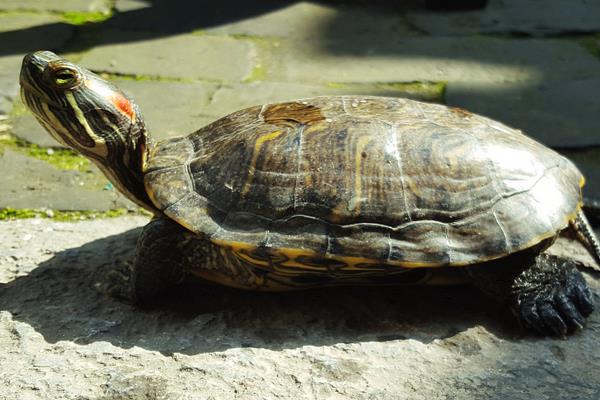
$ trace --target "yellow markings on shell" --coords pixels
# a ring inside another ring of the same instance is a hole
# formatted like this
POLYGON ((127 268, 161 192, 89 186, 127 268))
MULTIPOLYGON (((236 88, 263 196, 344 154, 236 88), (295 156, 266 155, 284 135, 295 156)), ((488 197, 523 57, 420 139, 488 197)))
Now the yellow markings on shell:
POLYGON ((65 97, 72 108, 74 112, 77 119, 83 127, 87 135, 92 139, 95 144, 93 148, 89 149, 105 159, 108 154, 108 150, 105 144, 105 140, 97 135, 95 133, 88 123, 88 122, 79 106, 76 101, 72 93, 66 91, 65 97))
MULTIPOLYGON (((445 266, 445 264, 437 263, 415 262, 394 260, 386 261, 372 259, 363 257, 336 255, 323 255, 311 250, 281 247, 275 249, 279 252, 289 257, 288 261, 279 263, 280 266, 291 267, 297 267, 303 269, 313 269, 319 271, 323 270, 327 267, 313 266, 297 261, 299 257, 322 258, 333 260, 337 260, 346 264, 341 270, 347 271, 351 270, 364 271, 368 268, 359 267, 360 264, 380 265, 382 264, 407 268, 434 267, 438 267, 445 266)), ((256 249, 255 245, 247 243, 223 240, 212 238, 211 242, 218 246, 224 247, 229 249, 234 253, 254 264, 261 266, 271 266, 266 260, 257 260, 243 253, 256 249)))
POLYGON ((582 175, 580 179, 579 185, 581 189, 582 188, 585 186, 586 182, 586 180, 584 176, 582 175))
POLYGON ((243 196, 249 192, 252 182, 254 178, 255 165, 257 161, 260 154, 261 148, 266 141, 273 140, 277 138, 283 134, 283 131, 277 130, 260 136, 256 141, 254 145, 253 153, 249 167, 248 178, 244 185, 243 189, 241 193, 243 196))

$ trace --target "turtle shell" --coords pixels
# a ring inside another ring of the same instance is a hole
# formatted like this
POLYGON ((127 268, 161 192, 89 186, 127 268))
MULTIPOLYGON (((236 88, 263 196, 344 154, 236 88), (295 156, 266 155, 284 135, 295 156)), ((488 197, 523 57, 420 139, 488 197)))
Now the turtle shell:
POLYGON ((408 267, 431 267, 472 264, 496 258, 531 247, 566 227, 580 207, 582 175, 569 160, 517 131, 497 122, 460 109, 397 98, 344 96, 317 98, 253 107, 226 116, 188 136, 159 142, 152 148, 146 164, 145 186, 154 204, 168 216, 190 230, 248 257, 254 263, 282 260, 291 266, 318 267, 340 263, 358 268, 373 264, 408 267))

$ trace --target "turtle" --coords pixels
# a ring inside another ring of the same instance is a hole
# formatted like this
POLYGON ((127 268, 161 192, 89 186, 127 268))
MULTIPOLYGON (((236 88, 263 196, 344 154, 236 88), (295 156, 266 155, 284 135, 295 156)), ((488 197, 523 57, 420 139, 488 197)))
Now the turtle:
POLYGON ((562 234, 577 238, 600 264, 600 246, 582 208, 583 175, 571 161, 516 129, 466 110, 401 98, 351 95, 326 96, 259 105, 231 113, 186 136, 152 141, 137 105, 124 92, 92 72, 46 50, 25 55, 20 75, 21 97, 43 127, 60 143, 77 151, 95 163, 122 194, 154 215, 139 236, 134 259, 123 280, 110 293, 139 304, 192 276, 231 287, 261 291, 279 291, 343 285, 402 285, 468 282, 508 307, 525 329, 544 335, 564 336, 580 329, 594 308, 593 296, 574 259, 552 255, 546 250, 562 234))

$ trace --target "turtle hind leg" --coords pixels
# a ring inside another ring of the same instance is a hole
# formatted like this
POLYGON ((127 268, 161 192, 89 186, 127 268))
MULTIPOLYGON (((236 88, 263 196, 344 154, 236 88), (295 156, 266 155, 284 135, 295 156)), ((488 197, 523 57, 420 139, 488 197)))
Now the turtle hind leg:
POLYGON ((154 219, 144 227, 137 243, 136 254, 133 262, 121 265, 116 268, 111 277, 112 284, 109 290, 109 294, 120 299, 134 303, 142 303, 165 289, 181 283, 189 273, 188 245, 193 235, 176 223, 167 219, 154 219))
POLYGON ((509 306, 521 325, 528 329, 534 330, 543 335, 553 335, 562 337, 584 326, 585 319, 594 309, 592 295, 582 275, 577 268, 574 261, 541 253, 537 256, 525 253, 511 256, 505 259, 467 268, 467 272, 476 286, 484 292, 504 302, 509 306))

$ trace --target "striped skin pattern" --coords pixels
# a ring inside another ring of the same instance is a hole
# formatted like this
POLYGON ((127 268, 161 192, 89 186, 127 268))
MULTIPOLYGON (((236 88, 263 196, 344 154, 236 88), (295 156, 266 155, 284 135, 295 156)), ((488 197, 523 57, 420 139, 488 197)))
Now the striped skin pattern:
POLYGON ((141 184, 142 176, 142 164, 145 157, 147 137, 144 124, 134 103, 129 100, 126 95, 107 82, 50 52, 37 52, 24 58, 20 76, 22 100, 29 108, 43 127, 59 142, 79 152, 93 161, 123 194, 141 206, 154 211, 141 184))
POLYGON ((214 244, 226 247, 248 262, 302 270, 375 271, 392 267, 432 267, 468 265, 494 259, 531 247, 567 227, 580 208, 582 175, 570 161, 520 133, 497 122, 461 110, 403 99, 345 96, 317 98, 251 108, 234 113, 186 137, 159 142, 151 153, 145 178, 146 187, 154 204, 167 215, 192 231, 207 235, 214 244))

